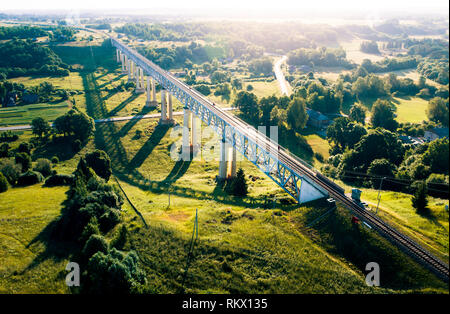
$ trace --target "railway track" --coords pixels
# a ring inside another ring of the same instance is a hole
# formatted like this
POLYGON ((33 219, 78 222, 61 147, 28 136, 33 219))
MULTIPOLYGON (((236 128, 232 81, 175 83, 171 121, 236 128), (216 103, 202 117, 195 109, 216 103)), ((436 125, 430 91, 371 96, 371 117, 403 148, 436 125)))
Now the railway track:
POLYGON ((261 145, 272 152, 277 152, 277 157, 279 161, 283 163, 298 174, 307 178, 328 192, 330 196, 350 210, 356 216, 377 231, 386 238, 433 272, 448 283, 449 275, 449 265, 439 259, 408 237, 404 235, 372 213, 363 208, 357 203, 345 195, 343 189, 322 175, 306 162, 291 153, 268 138, 263 134, 257 131, 239 118, 224 111, 215 105, 196 90, 191 88, 132 49, 119 42, 123 48, 167 78, 174 84, 194 98, 204 106, 222 119, 231 126, 237 129, 249 139, 261 145))

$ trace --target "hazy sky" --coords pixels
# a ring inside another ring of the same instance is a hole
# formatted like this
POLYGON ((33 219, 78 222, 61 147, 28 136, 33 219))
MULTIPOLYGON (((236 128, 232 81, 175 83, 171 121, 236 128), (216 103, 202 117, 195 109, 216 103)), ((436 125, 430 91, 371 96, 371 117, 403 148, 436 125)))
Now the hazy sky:
POLYGON ((291 9, 302 10, 300 9, 334 11, 332 10, 345 11, 375 10, 377 11, 391 9, 395 11, 403 10, 407 11, 444 13, 448 10, 449 4, 447 0, 365 0, 309 0, 305 1, 301 0, 161 0, 119 0, 74 0, 70 1, 54 0, 1 0, 0 11, 23 9, 21 10, 58 10, 65 9, 69 10, 78 9, 92 10, 99 9, 140 9, 161 8, 192 9, 197 8, 219 10, 222 8, 233 8, 240 11, 251 9, 256 7, 260 10, 281 9, 291 9))

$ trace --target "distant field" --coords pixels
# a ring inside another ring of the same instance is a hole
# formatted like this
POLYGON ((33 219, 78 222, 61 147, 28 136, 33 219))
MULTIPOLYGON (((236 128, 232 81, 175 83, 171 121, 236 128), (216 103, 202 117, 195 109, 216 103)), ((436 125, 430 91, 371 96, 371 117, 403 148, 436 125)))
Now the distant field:
POLYGON ((254 90, 250 91, 255 94, 258 98, 266 97, 274 95, 278 97, 281 97, 281 93, 278 81, 274 80, 270 82, 260 81, 250 82, 246 82, 243 84, 243 88, 245 91, 248 85, 252 85, 254 90))
POLYGON ((54 104, 44 103, 35 104, 27 105, 5 108, 0 108, 0 125, 12 125, 29 124, 34 118, 38 117, 42 117, 51 122, 68 111, 71 105, 69 101, 62 101, 64 102, 54 104))
POLYGON ((0 293, 69 293, 64 281, 66 272, 65 267, 69 258, 64 255, 65 249, 64 245, 58 244, 47 245, 45 240, 47 236, 46 227, 56 218, 60 215, 61 204, 66 198, 67 187, 44 188, 41 184, 22 188, 11 188, 6 192, 0 194, 0 293))
POLYGON ((315 153, 319 153, 323 156, 325 160, 328 159, 329 155, 329 149, 330 147, 328 141, 325 139, 316 134, 309 134, 311 135, 306 135, 305 138, 307 142, 308 143, 315 153))
POLYGON ((82 81, 81 77, 78 72, 70 72, 70 75, 66 77, 21 77, 9 79, 9 81, 23 84, 27 87, 28 86, 36 86, 43 82, 48 82, 52 84, 57 88, 67 89, 74 90, 82 90, 83 88, 82 81))
POLYGON ((410 99, 398 98, 394 98, 394 100, 400 102, 396 106, 397 110, 396 112, 397 116, 396 121, 404 123, 404 122, 419 123, 428 119, 426 115, 426 110, 428 105, 428 101, 418 97, 411 97, 410 99))
POLYGON ((354 39, 351 41, 341 42, 340 44, 345 51, 346 51, 347 59, 354 61, 356 63, 361 64, 364 59, 369 59, 373 62, 379 61, 383 59, 385 57, 381 55, 368 54, 360 51, 360 44, 365 40, 359 39, 354 39))

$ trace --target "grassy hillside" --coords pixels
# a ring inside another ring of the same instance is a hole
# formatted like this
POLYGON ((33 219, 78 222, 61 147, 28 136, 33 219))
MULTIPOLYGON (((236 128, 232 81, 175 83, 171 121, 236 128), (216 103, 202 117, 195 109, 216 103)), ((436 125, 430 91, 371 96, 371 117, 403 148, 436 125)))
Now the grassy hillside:
POLYGON ((66 273, 64 269, 69 259, 66 255, 67 249, 67 244, 47 241, 52 223, 60 214, 61 205, 66 198, 67 187, 45 188, 41 185, 19 188, 13 188, 0 195, 0 293, 68 293, 64 280, 66 273))

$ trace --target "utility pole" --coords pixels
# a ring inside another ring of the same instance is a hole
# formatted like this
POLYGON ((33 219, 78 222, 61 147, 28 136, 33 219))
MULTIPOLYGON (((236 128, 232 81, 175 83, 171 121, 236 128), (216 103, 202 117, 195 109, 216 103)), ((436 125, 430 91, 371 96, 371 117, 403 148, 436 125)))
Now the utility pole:
POLYGON ((379 202, 380 204, 381 196, 381 191, 383 180, 387 178, 386 177, 382 177, 379 188, 378 196, 377 198, 378 202, 377 203, 376 214, 378 214, 379 202))

